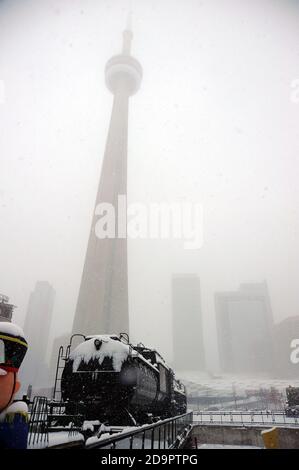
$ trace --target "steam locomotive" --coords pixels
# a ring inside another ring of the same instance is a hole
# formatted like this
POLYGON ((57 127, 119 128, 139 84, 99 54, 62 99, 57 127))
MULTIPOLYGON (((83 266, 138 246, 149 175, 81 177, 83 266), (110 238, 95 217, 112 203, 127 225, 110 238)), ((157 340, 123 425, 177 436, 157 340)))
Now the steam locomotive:
POLYGON ((157 351, 147 348, 141 342, 136 346, 131 345, 125 335, 96 335, 89 336, 70 353, 65 364, 61 379, 61 391, 63 401, 66 405, 66 413, 71 414, 77 410, 88 420, 99 420, 110 425, 127 425, 148 423, 156 419, 163 419, 186 412, 186 393, 184 385, 176 379, 173 371, 165 362, 157 351))

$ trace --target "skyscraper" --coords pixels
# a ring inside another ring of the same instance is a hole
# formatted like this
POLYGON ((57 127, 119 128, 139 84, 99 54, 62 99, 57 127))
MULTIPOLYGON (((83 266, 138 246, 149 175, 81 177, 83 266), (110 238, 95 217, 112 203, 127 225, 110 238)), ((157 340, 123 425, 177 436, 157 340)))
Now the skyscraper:
POLYGON ((49 336, 55 297, 55 291, 48 281, 38 281, 33 292, 30 295, 27 312, 24 325, 24 331, 29 347, 20 372, 22 385, 24 388, 30 384, 39 387, 47 381, 48 369, 46 357, 49 336))
MULTIPOLYGON (((85 334, 129 332, 127 265, 127 245, 126 234, 121 238, 98 238, 95 232, 95 226, 99 216, 94 215, 90 232, 73 327, 73 332, 85 334)), ((128 28, 123 33, 123 46, 121 54, 112 57, 106 64, 105 75, 107 86, 114 96, 112 112, 96 201, 96 208, 99 203, 109 203, 115 208, 115 220, 118 220, 118 196, 127 194, 127 151, 128 129, 128 111, 129 97, 138 91, 142 77, 142 69, 140 63, 130 54, 132 37, 132 33, 128 28)))
POLYGON ((173 276, 172 283, 172 299, 173 321, 173 340, 174 366, 177 370, 194 371, 201 371, 205 369, 205 358, 203 338, 200 286, 200 281, 197 275, 193 274, 178 274, 173 276))
POLYGON ((220 363, 220 368, 224 372, 243 374, 268 373, 272 374, 274 361, 273 338, 273 318, 267 285, 264 281, 263 283, 241 284, 239 290, 232 292, 221 292, 215 294, 215 300, 218 340, 218 347, 220 363))

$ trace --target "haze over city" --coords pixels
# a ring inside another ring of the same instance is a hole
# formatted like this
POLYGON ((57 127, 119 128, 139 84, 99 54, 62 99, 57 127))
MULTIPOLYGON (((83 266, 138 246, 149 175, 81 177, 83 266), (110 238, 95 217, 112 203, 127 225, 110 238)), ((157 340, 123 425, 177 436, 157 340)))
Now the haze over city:
POLYGON ((0 4, 0 77, 3 97, 0 105, 1 135, 0 212, 1 219, 0 246, 1 259, 0 270, 1 289, 18 308, 14 312, 15 321, 23 325, 30 293, 38 280, 48 280, 56 292, 51 338, 71 330, 74 316, 112 105, 112 96, 105 86, 104 68, 108 58, 119 52, 128 11, 132 11, 133 53, 143 65, 143 78, 140 90, 130 100, 128 156, 128 201, 148 204, 187 202, 201 204, 203 209, 203 245, 197 250, 186 250, 181 240, 128 240, 128 267, 130 326, 132 339, 155 346, 167 359, 172 358, 171 324, 172 320, 171 279, 175 273, 196 273, 200 279, 204 337, 208 369, 218 370, 218 358, 214 296, 217 291, 236 291, 241 283, 267 281, 275 322, 299 314, 298 279, 299 254, 298 133, 299 103, 292 99, 292 85, 299 77, 299 3, 295 1, 169 1, 105 1, 3 0, 0 4))

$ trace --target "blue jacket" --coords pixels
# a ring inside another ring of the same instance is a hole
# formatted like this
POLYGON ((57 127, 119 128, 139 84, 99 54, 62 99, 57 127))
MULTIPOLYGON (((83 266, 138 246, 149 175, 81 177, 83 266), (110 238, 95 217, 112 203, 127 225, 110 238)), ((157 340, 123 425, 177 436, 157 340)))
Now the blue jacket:
POLYGON ((10 406, 4 413, 1 413, 0 428, 0 449, 27 449, 28 427, 28 413, 22 410, 23 411, 12 410, 10 413, 10 406))

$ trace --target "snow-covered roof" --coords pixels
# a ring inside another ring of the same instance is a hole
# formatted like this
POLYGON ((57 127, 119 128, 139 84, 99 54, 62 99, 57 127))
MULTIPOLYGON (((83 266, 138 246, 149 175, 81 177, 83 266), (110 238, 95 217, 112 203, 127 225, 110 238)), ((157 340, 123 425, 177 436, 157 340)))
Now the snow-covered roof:
POLYGON ((118 335, 91 335, 86 337, 86 340, 78 345, 70 354, 70 360, 73 360, 73 372, 77 371, 82 360, 86 364, 93 359, 98 359, 100 366, 106 357, 111 358, 112 360, 113 368, 115 372, 120 372, 122 365, 131 353, 131 357, 136 358, 143 362, 157 373, 157 366, 154 365, 135 349, 119 340, 118 335), (102 343, 101 347, 97 350, 94 343, 96 338, 103 342, 102 343))
POLYGON ((97 359, 100 365, 107 357, 112 359, 113 368, 116 373, 120 371, 123 363, 127 358, 129 354, 129 346, 118 340, 114 339, 109 335, 94 335, 96 336, 87 337, 86 341, 78 345, 70 354, 70 359, 73 360, 73 371, 76 372, 80 365, 81 361, 87 364, 91 359, 97 359), (103 342, 100 348, 96 350, 95 343, 95 339, 98 339, 103 342))
POLYGON ((75 431, 71 432, 69 431, 50 432, 48 436, 50 441, 42 440, 34 440, 33 438, 28 446, 28 449, 40 449, 63 446, 65 444, 79 442, 84 442, 84 436, 80 433, 75 431))
POLYGON ((24 334, 23 330, 17 325, 13 323, 9 322, 0 322, 0 334, 7 334, 15 336, 25 337, 24 334))

